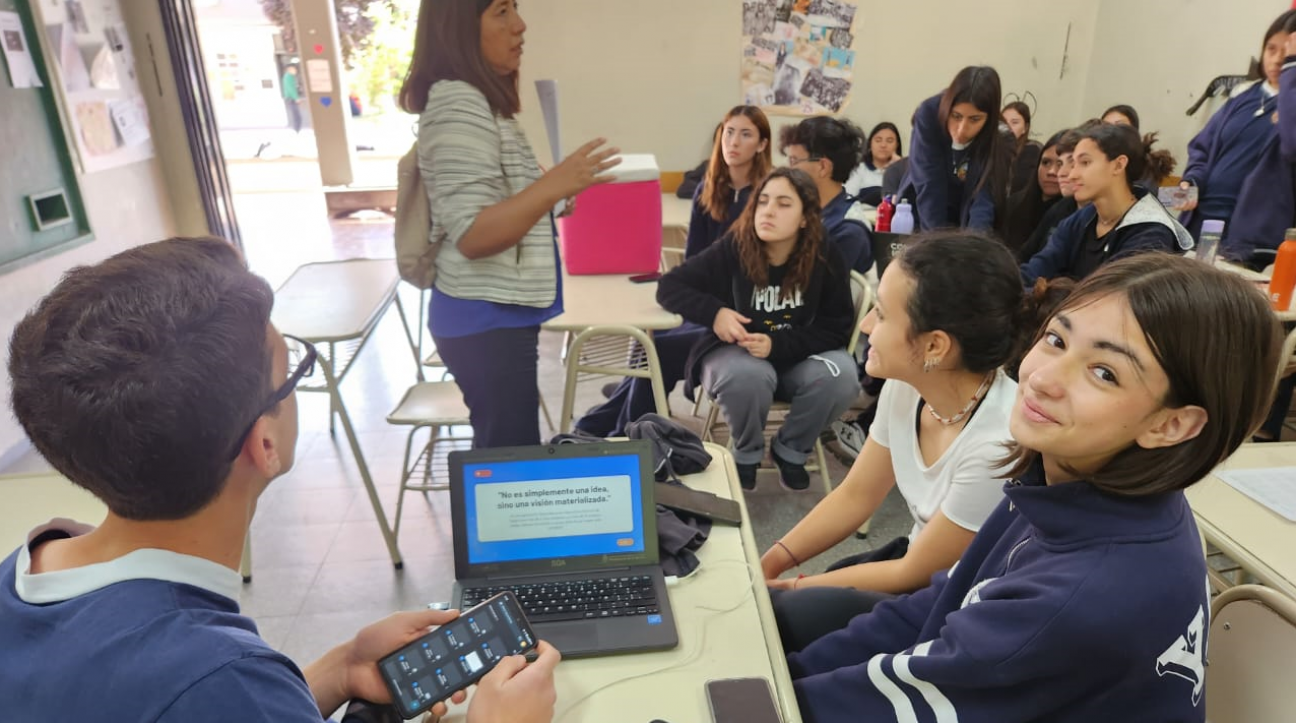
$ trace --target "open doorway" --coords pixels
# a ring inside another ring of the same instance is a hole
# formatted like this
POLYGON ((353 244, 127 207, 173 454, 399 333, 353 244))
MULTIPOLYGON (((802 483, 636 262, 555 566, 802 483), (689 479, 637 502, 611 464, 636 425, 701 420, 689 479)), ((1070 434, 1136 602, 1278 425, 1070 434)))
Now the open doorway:
POLYGON ((324 109, 312 106, 308 68, 295 31, 293 4, 320 0, 193 0, 205 74, 245 253, 252 268, 276 286, 304 262, 393 256, 390 207, 394 205, 397 161, 414 140, 415 119, 396 108, 395 98, 411 55, 418 0, 332 0, 344 70, 338 102, 345 103, 345 140, 330 139, 353 146, 352 181, 347 187, 325 186, 321 179, 314 116, 324 109))

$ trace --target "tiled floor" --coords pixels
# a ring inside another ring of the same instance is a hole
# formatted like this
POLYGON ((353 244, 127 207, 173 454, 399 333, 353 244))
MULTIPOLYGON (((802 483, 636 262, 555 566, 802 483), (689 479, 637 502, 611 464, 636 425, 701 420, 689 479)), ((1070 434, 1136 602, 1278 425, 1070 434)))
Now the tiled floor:
MULTIPOLYGON (((392 567, 344 436, 330 437, 327 426, 328 402, 323 394, 299 394, 301 435, 294 470, 272 484, 261 502, 253 526, 254 580, 243 588, 242 604, 270 643, 305 664, 367 623, 394 611, 448 598, 453 575, 448 498, 445 492, 407 495, 399 542, 406 566, 399 572, 392 567)), ((389 519, 394 515, 406 431, 387 424, 384 418, 416 375, 396 314, 388 313, 343 385, 343 394, 389 519)), ((247 226, 254 209, 267 215, 278 203, 247 203, 244 239, 252 264, 276 285, 297 265, 308 260, 389 255, 390 231, 384 224, 333 222, 337 243, 284 244, 279 240, 303 235, 284 235, 247 226)), ((746 498, 759 544, 764 548, 788 529, 823 497, 817 482, 809 491, 795 494, 781 490, 773 473, 762 473, 759 488, 746 498)), ((897 495, 890 496, 875 519, 868 541, 849 540, 806 566, 812 570, 905 532, 912 522, 897 495)), ((559 412, 562 390, 558 334, 543 334, 540 385, 553 413, 559 412)), ((670 401, 679 419, 696 427, 701 421, 690 416, 692 406, 677 390, 670 401)), ((576 407, 580 411, 600 400, 597 383, 581 384, 576 407)), ((408 311, 415 311, 419 296, 413 289, 403 288, 408 311)), ((835 480, 841 480, 845 469, 834 459, 829 462, 835 480)))

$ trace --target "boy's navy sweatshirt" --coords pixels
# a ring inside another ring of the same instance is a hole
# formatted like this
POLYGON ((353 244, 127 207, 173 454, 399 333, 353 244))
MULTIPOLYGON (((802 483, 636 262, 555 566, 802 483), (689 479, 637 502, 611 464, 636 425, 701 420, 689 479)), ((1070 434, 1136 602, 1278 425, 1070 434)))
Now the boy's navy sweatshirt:
POLYGON ((940 93, 924 101, 915 112, 907 176, 901 183, 900 197, 915 199, 916 228, 922 231, 952 227, 992 230, 995 222, 995 208, 992 194, 988 184, 973 195, 986 169, 973 160, 968 160, 965 178, 960 181, 954 174, 955 153, 949 133, 939 120, 940 93))
POLYGON ((855 317, 850 289, 849 268, 834 244, 826 242, 806 288, 786 300, 780 298, 780 288, 787 266, 769 268, 769 284, 758 288, 744 273, 733 235, 727 235, 707 249, 669 272, 660 280, 656 297, 661 306, 706 329, 706 334, 692 347, 685 369, 685 392, 690 398, 699 378, 702 357, 724 343, 711 331, 715 318, 722 308, 730 308, 753 320, 746 325, 748 332, 768 334, 772 340, 768 361, 781 373, 812 355, 846 347, 855 317))
POLYGON ((1204 669, 1209 619, 1209 594, 1204 557, 1192 513, 1181 491, 1137 498, 1107 495, 1085 481, 1046 486, 1038 463, 1026 476, 1005 486, 1005 496, 954 568, 936 575, 929 588, 881 604, 788 659, 801 712, 807 723, 914 721, 974 723, 1134 721, 1195 722, 1205 721, 1204 669))
POLYGON ((1064 277, 1080 280, 1106 262, 1137 252, 1153 250, 1180 253, 1194 247, 1192 236, 1173 218, 1156 197, 1139 186, 1133 190, 1137 200, 1114 229, 1103 238, 1103 246, 1097 255, 1086 253, 1086 239, 1094 235, 1098 218, 1096 208, 1091 204, 1077 211, 1061 222, 1044 248, 1021 266, 1020 272, 1024 285, 1030 289, 1038 278, 1050 279, 1064 277))
MULTIPOLYGON (((1180 220, 1187 228, 1199 228, 1201 220, 1210 219, 1230 221, 1244 182, 1254 169, 1262 151, 1276 135, 1276 125, 1273 119, 1277 102, 1262 80, 1230 99, 1212 117, 1203 130, 1188 144, 1188 162, 1181 179, 1198 186, 1198 204, 1195 210, 1182 213, 1180 220)), ((1230 232, 1226 223, 1225 236, 1230 232)))
POLYGON ((822 219, 828 242, 835 245, 848 267, 862 274, 866 273, 873 264, 871 242, 871 236, 863 220, 862 209, 856 199, 843 190, 822 209, 822 219))
POLYGON ((691 258, 710 246, 718 239, 726 233, 742 212, 748 201, 752 189, 750 185, 740 190, 730 192, 732 196, 723 220, 717 221, 701 203, 701 196, 706 184, 705 180, 697 188, 693 196, 692 211, 686 239, 685 258, 691 258))
POLYGON ((1288 56, 1281 71, 1277 106, 1277 132, 1264 148, 1255 167, 1243 185, 1223 247, 1223 255, 1234 260, 1247 260, 1256 249, 1275 249, 1283 240, 1285 230, 1296 224, 1296 94, 1296 56, 1288 56))

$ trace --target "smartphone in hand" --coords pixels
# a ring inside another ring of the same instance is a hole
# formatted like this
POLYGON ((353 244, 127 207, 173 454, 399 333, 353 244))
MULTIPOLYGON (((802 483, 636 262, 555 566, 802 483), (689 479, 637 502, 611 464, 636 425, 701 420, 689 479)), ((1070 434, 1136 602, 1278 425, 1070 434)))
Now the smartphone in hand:
POLYGON ((531 653, 536 648, 538 641, 516 598, 507 590, 460 614, 458 618, 386 656, 378 662, 379 671, 391 694, 394 702, 406 719, 412 718, 480 680, 505 656, 531 653))
POLYGON ((661 273, 651 273, 632 276, 628 279, 633 283, 648 283, 658 281, 661 277, 661 273))

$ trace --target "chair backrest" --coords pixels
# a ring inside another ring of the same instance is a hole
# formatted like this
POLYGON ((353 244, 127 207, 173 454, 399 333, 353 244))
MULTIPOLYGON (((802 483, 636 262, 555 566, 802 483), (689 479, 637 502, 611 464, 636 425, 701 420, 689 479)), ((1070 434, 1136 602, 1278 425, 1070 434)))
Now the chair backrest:
POLYGON ((856 271, 852 270, 850 274, 850 284, 852 297, 855 307, 855 322, 846 349, 849 354, 854 355, 861 332, 860 327, 863 319, 872 307, 874 300, 874 293, 872 285, 868 282, 865 276, 856 271))
POLYGON ((1257 723, 1290 719, 1292 709, 1296 702, 1291 692, 1289 665, 1296 657, 1296 601, 1273 589, 1257 585, 1243 585, 1227 589, 1213 601, 1208 647, 1206 686, 1207 720, 1219 723, 1257 723))
POLYGON ((1296 363, 1296 329, 1294 329, 1287 334, 1283 345, 1281 351, 1275 384, 1279 383, 1289 372, 1289 368, 1296 363))

